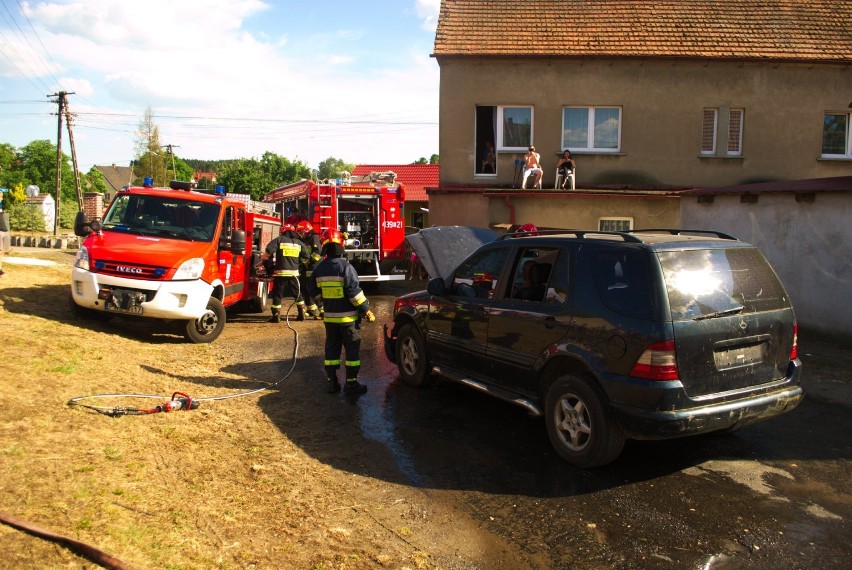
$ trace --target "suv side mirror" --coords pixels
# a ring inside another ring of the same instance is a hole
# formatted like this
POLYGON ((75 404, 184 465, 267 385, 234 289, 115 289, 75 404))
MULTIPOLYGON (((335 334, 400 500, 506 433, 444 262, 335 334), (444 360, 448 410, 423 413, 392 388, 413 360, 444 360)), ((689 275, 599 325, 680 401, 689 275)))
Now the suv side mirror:
POLYGON ((91 232, 100 232, 101 228, 101 224, 100 220, 96 219, 86 223, 85 212, 81 211, 78 211, 75 217, 74 226, 74 232, 77 237, 86 237, 91 232))
POLYGON ((429 280, 427 284, 427 292, 432 295, 439 296, 446 296, 446 287, 444 279, 441 277, 436 277, 429 280))
POLYGON ((246 234, 245 230, 234 230, 231 237, 230 251, 236 255, 244 255, 246 247, 246 234))

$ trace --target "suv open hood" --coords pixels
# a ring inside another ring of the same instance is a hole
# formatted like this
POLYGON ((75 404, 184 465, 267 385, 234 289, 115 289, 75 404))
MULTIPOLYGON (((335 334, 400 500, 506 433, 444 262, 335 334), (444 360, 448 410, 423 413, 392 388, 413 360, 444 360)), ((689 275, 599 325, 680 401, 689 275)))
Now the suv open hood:
POLYGON ((460 226, 438 226, 422 229, 418 232, 406 236, 406 240, 421 260, 430 277, 441 277, 446 279, 458 265, 483 244, 493 241, 499 234, 487 228, 460 226))

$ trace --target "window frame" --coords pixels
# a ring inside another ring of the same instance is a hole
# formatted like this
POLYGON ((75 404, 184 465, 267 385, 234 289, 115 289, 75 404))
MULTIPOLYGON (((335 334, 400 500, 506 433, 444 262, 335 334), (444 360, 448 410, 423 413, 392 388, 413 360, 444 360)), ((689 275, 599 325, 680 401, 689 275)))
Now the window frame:
POLYGON ((606 216, 598 218, 598 231, 632 231, 634 228, 634 218, 626 216, 606 216), (605 222, 627 222, 629 227, 625 230, 626 229, 604 229, 601 225, 605 222))
POLYGON ((728 127, 726 151, 726 156, 742 156, 742 147, 744 127, 744 116, 745 112, 744 108, 730 108, 728 114, 728 127), (732 140, 731 136, 734 125, 734 116, 738 114, 738 118, 736 148, 732 150, 731 146, 732 140))
POLYGON ((852 159, 852 127, 852 113, 848 112, 834 111, 825 111, 823 114, 822 139, 820 158, 837 159, 852 159), (844 146, 844 154, 830 153, 825 152, 826 124, 826 120, 828 116, 839 116, 844 117, 845 121, 844 146))
POLYGON ((716 155, 718 122, 719 118, 719 108, 704 108, 702 118, 702 130, 701 147, 700 154, 702 155, 711 156, 716 155), (704 145, 705 140, 708 138, 708 134, 712 140, 711 147, 705 150, 704 145), (708 113, 712 113, 712 127, 708 124, 708 113), (711 127, 713 132, 708 133, 708 127, 711 127))
POLYGON ((526 152, 529 146, 533 145, 534 137, 534 105, 529 105, 516 104, 512 105, 497 105, 496 138, 495 152, 526 152), (504 127, 505 111, 509 109, 528 109, 530 114, 529 119, 529 140, 524 144, 520 146, 506 146, 504 138, 505 134, 504 127))
POLYGON ((574 152, 603 153, 621 153, 622 143, 623 111, 623 107, 618 105, 567 105, 562 107, 562 124, 560 140, 562 149, 567 148, 574 152), (596 126, 595 115, 598 110, 617 110, 617 123, 616 144, 614 148, 597 146, 596 137, 596 126), (579 146, 571 143, 576 141, 570 141, 566 140, 566 112, 573 109, 586 110, 586 141, 585 146, 579 146))

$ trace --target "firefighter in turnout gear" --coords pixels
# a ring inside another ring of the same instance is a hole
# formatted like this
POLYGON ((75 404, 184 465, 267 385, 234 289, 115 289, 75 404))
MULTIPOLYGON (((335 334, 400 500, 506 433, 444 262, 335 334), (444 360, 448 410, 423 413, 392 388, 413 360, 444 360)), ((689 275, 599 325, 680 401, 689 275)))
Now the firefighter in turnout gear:
POLYGON ((308 249, 309 259, 306 264, 302 265, 299 280, 302 293, 306 308, 307 313, 317 320, 321 319, 323 310, 321 302, 308 292, 307 282, 314 269, 321 259, 321 251, 322 247, 320 237, 314 230, 312 224, 306 220, 297 222, 296 231, 308 249))
POLYGON ((345 377, 344 394, 350 396, 358 396, 366 392, 368 387, 358 382, 358 374, 360 369, 361 319, 366 318, 368 322, 375 322, 375 317, 369 309, 369 302, 360 287, 357 272, 344 256, 344 238, 339 230, 326 230, 321 237, 323 259, 317 264, 308 280, 308 292, 313 296, 322 295, 324 307, 324 323, 326 334, 324 364, 328 382, 328 393, 335 393, 341 390, 337 372, 340 365, 341 348, 345 351, 345 377))
POLYGON ((279 236, 268 243, 262 256, 264 260, 271 260, 273 279, 273 288, 271 292, 271 310, 272 316, 268 322, 280 323, 280 312, 283 297, 291 297, 295 299, 298 311, 297 321, 304 320, 304 302, 300 293, 299 280, 300 266, 309 259, 308 250, 295 232, 294 226, 288 224, 283 224, 279 236))

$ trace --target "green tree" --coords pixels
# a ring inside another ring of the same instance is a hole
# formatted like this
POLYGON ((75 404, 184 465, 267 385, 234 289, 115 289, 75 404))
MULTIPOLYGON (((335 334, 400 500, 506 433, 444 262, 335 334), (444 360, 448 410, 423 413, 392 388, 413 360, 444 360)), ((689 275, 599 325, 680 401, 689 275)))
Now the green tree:
POLYGON ((311 170, 309 166, 300 160, 292 161, 268 151, 259 159, 243 159, 229 163, 222 168, 218 175, 217 183, 223 185, 227 192, 249 194, 258 201, 267 193, 281 185, 311 177, 311 170))
POLYGON ((166 155, 160 144, 159 127, 155 122, 152 108, 148 106, 138 126, 134 143, 134 147, 136 155, 134 170, 137 176, 135 183, 139 184, 146 177, 152 177, 155 186, 166 186, 166 155))
POLYGON ((331 157, 328 158, 320 162, 316 171, 316 175, 317 179, 322 180, 340 178, 343 171, 351 173, 354 169, 356 165, 344 162, 342 159, 331 157))
POLYGON ((439 164, 439 155, 437 154, 432 154, 429 160, 429 164, 439 164))
POLYGON ((428 160, 424 157, 420 157, 420 158, 414 161, 413 164, 428 164, 428 160))
POLYGON ((106 182, 101 172, 93 166, 85 176, 85 184, 81 179, 81 184, 84 189, 84 192, 96 192, 104 194, 107 190, 106 182))
POLYGON ((194 169, 183 160, 176 156, 172 157, 167 155, 167 161, 166 165, 167 171, 167 177, 169 181, 171 180, 190 181, 193 179, 194 169))
MULTIPOLYGON (((55 194, 57 148, 48 140, 36 140, 26 145, 19 151, 16 169, 21 175, 20 182, 26 185, 37 185, 43 193, 55 194)), ((75 180, 69 157, 63 153, 61 161, 61 173, 60 196, 61 201, 70 200, 76 204, 77 199, 76 195, 75 180)))

